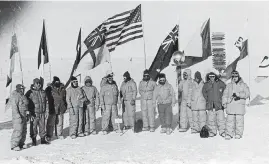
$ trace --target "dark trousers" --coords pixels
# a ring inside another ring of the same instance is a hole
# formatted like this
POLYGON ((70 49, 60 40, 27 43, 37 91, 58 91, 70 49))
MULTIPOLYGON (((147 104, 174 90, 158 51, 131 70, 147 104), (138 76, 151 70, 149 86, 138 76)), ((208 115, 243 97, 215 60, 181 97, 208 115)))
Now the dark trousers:
POLYGON ((161 128, 171 128, 172 124, 172 122, 173 116, 171 103, 167 103, 169 104, 158 104, 158 109, 159 115, 161 126, 161 128))
POLYGON ((34 121, 30 121, 30 137, 32 138, 36 138, 36 137, 38 133, 38 131, 39 131, 39 134, 40 138, 44 138, 46 135, 46 131, 45 118, 45 114, 36 114, 36 117, 32 120, 34 121), (39 130, 37 128, 38 126, 39 128, 39 130))

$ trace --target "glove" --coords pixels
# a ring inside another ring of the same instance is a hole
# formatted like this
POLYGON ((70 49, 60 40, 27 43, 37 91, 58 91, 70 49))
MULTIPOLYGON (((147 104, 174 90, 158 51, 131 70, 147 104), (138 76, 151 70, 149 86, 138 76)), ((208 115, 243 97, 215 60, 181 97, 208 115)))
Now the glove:
POLYGON ((135 106, 135 100, 131 100, 130 104, 133 106, 134 104, 135 106))
POLYGON ((90 103, 89 99, 88 101, 87 99, 84 103, 86 104, 84 105, 89 105, 90 103))
POLYGON ((234 97, 237 97, 236 93, 234 93, 233 92, 232 97, 236 98, 234 97))
POLYGON ((240 100, 240 97, 235 97, 234 100, 236 101, 240 100))
POLYGON ((223 108, 226 109, 227 108, 227 104, 222 104, 223 108))

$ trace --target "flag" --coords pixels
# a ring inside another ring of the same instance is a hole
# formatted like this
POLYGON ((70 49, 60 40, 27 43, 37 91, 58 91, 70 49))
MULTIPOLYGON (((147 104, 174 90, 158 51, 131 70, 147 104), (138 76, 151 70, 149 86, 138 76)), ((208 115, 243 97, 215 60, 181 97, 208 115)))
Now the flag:
MULTIPOLYGON (((93 62, 93 68, 97 66, 96 62, 97 60, 97 56, 94 51, 95 50, 102 47, 103 45, 107 45, 99 50, 106 50, 107 46, 108 52, 111 52, 115 50, 116 46, 121 45, 133 40, 143 37, 143 33, 141 13, 141 5, 139 5, 139 6, 132 10, 121 13, 109 18, 100 25, 93 31, 88 35, 84 41, 84 43, 86 46, 88 50, 85 52, 83 56, 87 55, 85 54, 90 54, 92 58, 93 62)), ((99 57, 102 52, 103 51, 99 51, 99 57)))
POLYGON ((236 45, 240 51, 240 56, 235 59, 230 65, 228 65, 223 74, 223 78, 227 80, 229 80, 231 77, 231 73, 234 69, 235 71, 237 66, 238 61, 239 61, 243 59, 247 56, 248 56, 248 39, 247 39, 244 41, 243 42, 240 38, 240 40, 242 43, 241 42, 239 47, 238 44, 236 45))
POLYGON ((45 23, 43 20, 43 26, 41 38, 39 49, 38 56, 38 69, 40 72, 40 79, 43 87, 44 83, 45 85, 44 74, 44 65, 48 63, 49 63, 48 49, 47 45, 47 41, 45 27, 45 23))
POLYGON ((21 57, 20 56, 17 43, 17 39, 16 34, 13 34, 11 44, 10 58, 9 73, 7 76, 7 80, 6 87, 7 90, 6 103, 7 104, 10 97, 10 95, 16 84, 23 84, 22 69, 21 57), (14 76, 15 75, 17 76, 14 76))
POLYGON ((184 65, 182 65, 182 69, 184 69, 194 65, 205 60, 210 56, 212 55, 211 48, 210 30, 210 19, 207 20, 207 21, 203 23, 200 34, 201 40, 201 42, 190 42, 186 48, 187 48, 187 51, 184 50, 186 56, 185 57, 184 65), (199 52, 200 50, 201 55, 200 57, 194 56, 189 56, 192 54, 188 54, 188 49, 196 49, 197 46, 198 51, 196 52, 199 52), (189 47, 191 48, 188 48, 189 47))
POLYGON ((265 79, 268 78, 269 74, 269 58, 268 56, 264 56, 262 60, 260 65, 259 66, 257 73, 257 77, 255 79, 256 82, 259 83, 265 79))
POLYGON ((177 24, 165 39, 162 43, 149 69, 151 78, 156 81, 157 79, 158 73, 160 72, 169 65, 171 59, 174 52, 178 50, 178 33, 179 27, 177 24))
POLYGON ((65 85, 65 88, 69 85, 70 81, 70 79, 73 75, 76 69, 77 69, 81 59, 81 28, 80 28, 78 36, 78 38, 76 46, 76 50, 77 54, 76 53, 76 58, 73 65, 70 76, 68 80, 65 85))

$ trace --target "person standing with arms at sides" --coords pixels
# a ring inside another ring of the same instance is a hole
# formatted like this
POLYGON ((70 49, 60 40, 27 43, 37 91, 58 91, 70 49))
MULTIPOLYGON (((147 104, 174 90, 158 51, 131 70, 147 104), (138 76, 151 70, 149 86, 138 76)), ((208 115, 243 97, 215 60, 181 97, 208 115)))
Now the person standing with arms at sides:
POLYGON ((211 72, 206 76, 207 81, 204 85, 202 89, 203 95, 206 100, 206 106, 208 118, 207 122, 209 129, 210 127, 209 137, 213 137, 217 135, 217 129, 219 132, 220 136, 225 137, 225 121, 224 110, 222 104, 222 99, 223 93, 226 87, 226 84, 218 78, 218 77, 215 73, 211 72))
POLYGON ((28 105, 28 101, 24 94, 25 87, 23 85, 19 84, 16 85, 16 90, 13 91, 9 100, 11 105, 12 111, 12 118, 13 128, 13 132, 11 136, 11 150, 18 151, 19 151, 22 149, 26 149, 27 147, 25 144, 26 137, 27 131, 27 121, 29 117, 28 105))
POLYGON ((45 91, 42 88, 41 82, 40 79, 36 78, 33 80, 33 84, 31 85, 31 89, 27 91, 27 92, 25 95, 27 98, 29 102, 28 107, 32 118, 30 122, 30 136, 32 139, 32 145, 35 146, 36 146, 36 137, 38 133, 38 131, 37 127, 39 127, 39 135, 41 139, 41 144, 49 144, 49 143, 46 139, 46 127, 45 120, 46 122, 47 105, 47 99, 45 91))
POLYGON ((203 95, 202 91, 203 85, 204 87, 204 82, 202 79, 201 73, 198 71, 197 71, 194 76, 194 80, 191 99, 192 118, 193 120, 193 128, 191 129, 191 133, 200 133, 201 130, 204 125, 206 125, 206 120, 207 116, 206 111, 206 101, 203 95))
POLYGON ((58 138, 63 139, 63 129, 64 113, 65 113, 67 109, 66 98, 66 91, 63 84, 61 83, 59 78, 56 76, 54 76, 52 82, 45 90, 48 100, 49 112, 49 114, 46 127, 47 131, 47 136, 48 140, 52 140, 50 139, 52 138, 55 126, 56 126, 56 131, 55 136, 58 138))
POLYGON ((102 110, 103 108, 102 121, 102 130, 104 135, 106 135, 108 132, 108 127, 110 118, 111 116, 111 119, 114 131, 116 131, 116 133, 120 133, 121 131, 115 122, 115 120, 118 116, 118 111, 117 105, 118 103, 120 109, 119 91, 117 85, 114 83, 113 76, 110 74, 106 76, 107 82, 102 85, 100 93, 100 103, 102 110))
POLYGON ((82 86, 82 90, 84 94, 84 96, 86 100, 84 104, 84 109, 85 107, 84 114, 86 115, 85 125, 84 134, 87 135, 93 134, 93 135, 97 134, 96 131, 96 110, 100 109, 99 108, 99 93, 96 87, 94 85, 93 87, 93 82, 90 76, 86 76, 84 80, 84 82, 85 86, 82 86))
POLYGON ((133 132, 135 132, 135 125, 136 119, 135 115, 136 107, 135 103, 137 94, 137 86, 135 82, 131 77, 128 71, 126 71, 123 75, 124 80, 121 85, 120 92, 120 96, 121 100, 123 103, 123 120, 125 128, 126 129, 132 129, 133 132))
POLYGON ((244 116, 246 112, 245 107, 246 103, 246 99, 249 98, 250 94, 249 88, 246 83, 244 83, 238 72, 238 71, 233 70, 235 71, 232 71, 232 79, 230 83, 229 83, 224 91, 222 99, 223 99, 223 104, 224 108, 228 108, 226 110, 227 115, 226 124, 226 134, 225 138, 226 140, 230 140, 234 135, 235 133, 235 139, 239 139, 242 138, 244 129, 244 116))
POLYGON ((79 137, 84 137, 83 128, 83 104, 85 100, 82 90, 78 85, 78 81, 76 77, 72 76, 71 79, 71 85, 66 91, 66 95, 67 109, 69 109, 69 134, 72 139, 74 139, 78 136, 79 137))
POLYGON ((155 81, 151 80, 149 74, 149 70, 146 69, 143 73, 143 80, 140 82, 139 87, 139 92, 141 96, 141 107, 143 123, 143 131, 147 131, 150 130, 150 132, 154 132, 155 130, 155 110, 153 106, 153 93, 156 86, 157 86, 155 81))
POLYGON ((161 124, 161 133, 165 133, 168 135, 170 135, 172 133, 172 129, 171 129, 173 118, 172 107, 174 107, 176 103, 175 92, 171 84, 170 85, 166 79, 166 75, 162 73, 160 73, 158 77, 159 79, 159 84, 155 87, 153 95, 153 105, 155 109, 156 107, 156 102, 158 105, 158 111, 161 124))
POLYGON ((182 92, 182 100, 180 110, 180 125, 179 132, 184 132, 188 131, 189 127, 192 128, 193 124, 192 123, 192 118, 191 101, 192 93, 193 81, 191 77, 191 71, 190 69, 186 69, 183 74, 183 80, 180 82, 179 87, 179 91, 182 92))

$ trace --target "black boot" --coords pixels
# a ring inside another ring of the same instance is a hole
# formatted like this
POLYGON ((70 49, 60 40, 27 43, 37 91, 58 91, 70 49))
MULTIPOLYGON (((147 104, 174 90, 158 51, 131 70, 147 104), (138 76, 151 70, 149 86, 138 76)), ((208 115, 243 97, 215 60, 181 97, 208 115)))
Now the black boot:
POLYGON ((44 138, 41 138, 41 144, 50 144, 47 140, 46 142, 45 136, 44 138))
POLYGON ((32 138, 32 146, 36 146, 36 138, 32 138))

